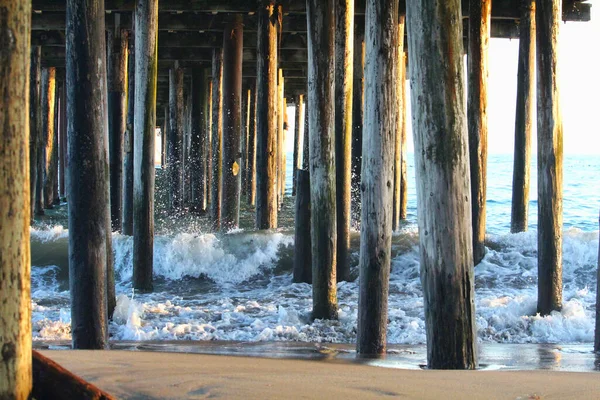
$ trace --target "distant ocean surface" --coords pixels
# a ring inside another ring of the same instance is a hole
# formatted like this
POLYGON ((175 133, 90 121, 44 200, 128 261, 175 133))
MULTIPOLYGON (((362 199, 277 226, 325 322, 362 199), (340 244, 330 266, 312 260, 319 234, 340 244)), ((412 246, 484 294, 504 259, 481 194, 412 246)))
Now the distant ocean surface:
MULTIPOLYGON (((174 217, 158 210, 155 246, 155 293, 140 294, 132 292, 132 238, 113 233, 118 305, 110 328, 111 340, 200 340, 287 341, 353 343, 356 339, 358 282, 340 283, 338 287, 339 321, 310 321, 311 291, 309 284, 292 284, 293 234, 293 201, 289 198, 280 216, 283 227, 274 232, 256 232, 252 230, 253 212, 244 205, 241 220, 241 229, 225 234, 212 234, 206 218, 174 217)), ((475 269, 477 334, 481 342, 506 343, 589 343, 593 342, 598 240, 598 213, 600 206, 600 156, 566 156, 564 162, 564 228, 563 261, 564 300, 562 311, 543 317, 536 315, 537 284, 537 209, 536 164, 532 168, 528 233, 510 234, 512 155, 490 155, 488 163, 487 224, 487 255, 475 269)), ((48 221, 31 229, 32 253, 32 295, 34 340, 50 342, 70 339, 70 319, 67 254, 68 233, 65 227, 48 221)), ((390 344, 425 344, 423 300, 419 269, 414 162, 411 154, 408 161, 409 189, 408 220, 394 236, 390 283, 388 340, 390 344)), ((357 274, 359 232, 354 232, 352 237, 353 271, 357 274)), ((291 192, 292 154, 287 154, 287 189, 291 192)), ((55 213, 64 217, 66 205, 55 213)))

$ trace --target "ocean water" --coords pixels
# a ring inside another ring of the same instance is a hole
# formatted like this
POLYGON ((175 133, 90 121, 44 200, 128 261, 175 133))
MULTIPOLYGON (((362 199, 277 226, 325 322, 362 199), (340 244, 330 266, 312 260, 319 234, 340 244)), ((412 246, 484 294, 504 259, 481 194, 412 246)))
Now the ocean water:
MULTIPOLYGON (((113 240, 118 300, 114 318, 110 325, 111 340, 115 343, 122 341, 172 341, 303 342, 340 345, 351 348, 356 339, 358 281, 338 283, 338 321, 310 321, 311 288, 308 284, 292 284, 293 231, 293 198, 288 198, 280 217, 282 228, 271 232, 257 232, 252 229, 253 213, 244 205, 240 229, 224 234, 211 232, 206 217, 197 217, 170 215, 158 209, 154 254, 155 292, 148 294, 135 293, 131 286, 132 268, 132 238, 115 233, 113 240)), ((600 156, 565 156, 564 171, 564 228, 563 261, 564 300, 562 311, 543 317, 535 314, 537 293, 536 222, 537 205, 536 166, 532 165, 532 184, 528 233, 509 234, 512 178, 512 156, 490 155, 488 169, 487 234, 487 252, 485 258, 475 269, 477 335, 481 343, 521 343, 568 344, 591 349, 593 339, 598 249, 598 211, 600 207, 600 156)), ((34 341, 53 344, 70 339, 70 320, 67 255, 68 233, 64 225, 65 205, 31 229, 32 253, 32 317, 34 341)), ((389 300, 388 341, 392 350, 395 345, 422 345, 426 341, 422 291, 419 275, 418 239, 416 223, 416 195, 414 189, 414 163, 411 155, 408 162, 409 186, 408 219, 393 237, 389 300)), ((353 272, 357 275, 359 232, 352 232, 353 272)), ((289 154, 287 188, 291 192, 291 154, 289 154)), ((159 191, 156 198, 159 203, 165 194, 159 191)))

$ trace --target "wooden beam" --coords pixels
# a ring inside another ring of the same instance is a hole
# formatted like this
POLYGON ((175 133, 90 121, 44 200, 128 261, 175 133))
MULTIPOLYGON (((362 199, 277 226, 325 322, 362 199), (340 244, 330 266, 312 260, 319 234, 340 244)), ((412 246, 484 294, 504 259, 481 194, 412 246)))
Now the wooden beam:
POLYGON ((69 14, 67 25, 67 66, 66 73, 68 112, 68 177, 67 181, 69 226, 69 267, 71 302, 72 340, 73 349, 104 349, 108 346, 107 273, 109 261, 110 215, 108 156, 107 123, 106 53, 104 19, 98 17, 104 15, 102 2, 83 2, 76 0, 69 0, 68 5, 75 11, 69 14))
POLYGON ((0 147, 0 339, 1 346, 0 379, 0 399, 25 400, 31 398, 32 380, 31 351, 31 305, 30 290, 31 286, 30 227, 31 215, 29 189, 29 111, 30 47, 28 39, 30 32, 30 0, 20 2, 0 0, 0 94, 0 121, 2 140, 0 147))
POLYGON ((528 224, 531 148, 531 138, 534 118, 535 74, 535 0, 527 0, 523 2, 521 17, 517 83, 517 99, 515 125, 514 157, 512 195, 511 220, 511 233, 523 232, 527 230, 528 224))
POLYGON ((558 58, 558 43, 560 27, 561 4, 560 0, 549 0, 536 3, 537 72, 537 117, 538 155, 537 159, 538 169, 538 302, 537 311, 542 315, 547 315, 562 308, 562 240, 563 218, 562 190, 563 186, 563 130, 559 91, 558 58))
POLYGON ((220 229, 221 219, 221 207, 222 193, 221 189, 222 181, 222 105, 223 53, 221 49, 213 49, 212 66, 212 142, 212 157, 211 161, 212 165, 211 192, 211 220, 213 225, 213 229, 217 230, 220 229))
POLYGON ((140 3, 135 12, 135 61, 136 89, 134 116, 134 216, 133 228, 134 232, 133 265, 133 288, 142 291, 151 291, 153 287, 154 208, 155 167, 154 163, 156 116, 157 44, 158 22, 158 0, 149 0, 140 3))
POLYGON ((454 23, 460 16, 460 0, 423 0, 408 3, 407 18, 410 58, 411 94, 415 143, 415 164, 417 187, 421 280, 423 285, 428 367, 435 369, 476 369, 476 330, 474 300, 474 277, 470 209, 470 183, 465 102, 461 28, 454 23))

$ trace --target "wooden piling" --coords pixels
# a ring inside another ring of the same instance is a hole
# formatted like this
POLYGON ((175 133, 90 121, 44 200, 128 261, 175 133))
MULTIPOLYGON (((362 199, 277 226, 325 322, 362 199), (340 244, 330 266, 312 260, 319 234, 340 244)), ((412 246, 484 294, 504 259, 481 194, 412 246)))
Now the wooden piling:
POLYGON ((257 78, 256 89, 257 93, 256 116, 256 133, 257 139, 256 162, 256 229, 269 229, 277 227, 278 208, 277 202, 277 86, 278 72, 277 68, 278 62, 277 37, 282 10, 280 6, 276 6, 274 0, 262 0, 258 8, 257 57, 257 78))
POLYGON ((248 177, 247 181, 248 185, 247 192, 247 198, 249 206, 255 206, 256 196, 256 159, 257 137, 256 133, 257 129, 256 120, 256 113, 257 95, 256 84, 253 84, 253 91, 250 103, 249 118, 248 153, 248 177))
POLYGON ((366 57, 369 61, 365 69, 365 100, 362 160, 361 203, 361 239, 359 265, 360 273, 357 348, 359 354, 372 355, 385 354, 386 346, 388 287, 391 255, 393 181, 394 144, 396 131, 397 105, 396 72, 398 37, 398 0, 367 0, 366 9, 365 31, 366 57))
MULTIPOLYGON (((188 208, 191 204, 191 177, 192 173, 190 152, 191 148, 191 128, 192 130, 191 121, 191 114, 192 106, 191 102, 192 98, 191 94, 192 90, 191 85, 193 84, 190 79, 190 84, 184 84, 183 99, 183 129, 182 152, 182 168, 183 172, 182 189, 182 197, 183 201, 182 206, 188 208)), ((196 209, 193 206, 192 209, 196 209)))
POLYGON ((392 231, 399 230, 401 217, 402 176, 402 143, 404 131, 403 132, 404 103, 403 92, 404 78, 403 69, 405 68, 404 51, 404 38, 405 16, 399 15, 398 20, 396 58, 395 66, 396 70, 395 92, 396 104, 396 125, 394 137, 393 185, 392 218, 392 231))
POLYGON ((282 140, 281 145, 281 175, 282 179, 280 183, 280 191, 281 195, 280 199, 281 203, 280 207, 282 208, 286 190, 286 180, 287 174, 286 170, 287 164, 287 157, 285 145, 287 141, 288 126, 287 103, 287 98, 283 97, 282 107, 283 113, 282 140))
POLYGON ((241 129, 242 139, 242 157, 241 170, 242 174, 241 179, 241 196, 247 196, 248 184, 248 172, 249 162, 248 157, 250 121, 250 106, 252 95, 251 89, 245 88, 244 87, 242 99, 242 125, 241 129))
POLYGON ((312 256, 311 233, 310 187, 310 175, 308 170, 300 169, 296 169, 297 179, 297 192, 295 200, 295 227, 294 250, 293 282, 300 283, 298 282, 312 283, 312 256))
POLYGON ((535 77, 535 0, 526 0, 521 3, 521 17, 519 25, 519 54, 517 84, 517 99, 515 125, 515 134, 511 218, 511 233, 526 232, 528 225, 531 149, 531 137, 534 117, 535 77))
POLYGON ((38 162, 39 149, 41 145, 42 133, 41 97, 41 84, 42 80, 41 57, 41 46, 36 46, 31 48, 29 99, 29 130, 30 134, 29 139, 29 156, 30 164, 29 168, 30 184, 30 204, 31 210, 30 215, 30 219, 32 223, 36 212, 36 196, 38 184, 38 179, 43 181, 43 176, 38 176, 38 162))
POLYGON ((468 62, 468 88, 467 109, 469 140, 472 212, 473 248, 474 263, 478 264, 483 258, 485 254, 486 208, 487 150, 488 125, 487 120, 488 53, 491 23, 491 0, 470 0, 469 17, 469 32, 468 39, 469 43, 468 62))
POLYGON ((241 14, 236 14, 226 25, 223 38, 223 72, 222 95, 223 119, 222 172, 223 176, 222 181, 221 229, 226 230, 237 228, 239 223, 240 188, 241 184, 241 160, 240 135, 242 123, 241 114, 243 43, 243 18, 241 14))
POLYGON ((277 178, 276 189, 278 210, 280 210, 283 202, 283 196, 282 189, 285 178, 283 171, 284 161, 283 163, 284 143, 284 84, 283 69, 279 68, 278 73, 277 100, 277 178))
POLYGON ((136 77, 134 121, 134 218, 133 287, 138 290, 147 291, 152 290, 154 222, 154 195, 155 173, 154 168, 155 127, 156 115, 155 111, 156 95, 157 67, 158 0, 150 0, 138 3, 135 12, 135 47, 136 77))
POLYGON ((192 210, 199 212, 205 212, 206 196, 206 157, 205 150, 207 143, 206 106, 205 101, 206 101, 205 72, 203 68, 195 66, 192 70, 192 88, 191 95, 192 99, 191 124, 191 146, 190 150, 191 188, 191 200, 192 210))
POLYGON ((414 132, 421 270, 421 279, 424 296, 428 367, 435 369, 472 369, 476 367, 476 331, 474 301, 474 274, 472 248, 470 194, 470 180, 468 158, 467 128, 464 92, 462 24, 456 22, 461 20, 461 0, 424 0, 419 2, 407 2, 407 20, 409 47, 413 125, 414 132))
POLYGON ((161 166, 164 170, 167 165, 167 146, 168 148, 167 139, 167 135, 170 130, 169 121, 169 107, 167 104, 164 108, 164 118, 161 135, 161 166))
MULTIPOLYGON (((595 331, 594 346, 594 350, 596 353, 600 351, 600 242, 599 244, 598 259, 597 272, 596 277, 597 275, 596 290, 596 301, 595 322, 595 331)), ((599 226, 600 224, 600 217, 599 219, 599 226)))
POLYGON ((334 116, 335 110, 334 90, 335 74, 335 0, 307 0, 308 70, 308 90, 310 138, 311 221, 313 300, 312 319, 337 319, 336 253, 337 245, 336 211, 335 124, 334 116))
POLYGON ((66 96, 66 84, 63 79, 60 100, 60 110, 58 123, 59 129, 59 189, 58 193, 59 197, 59 205, 60 203, 60 195, 66 201, 66 168, 67 146, 67 127, 66 104, 67 103, 66 96))
POLYGON ((351 191, 351 201, 353 218, 360 219, 360 208, 361 198, 360 185, 361 179, 362 145, 363 120, 364 108, 364 73, 365 57, 364 28, 356 27, 354 39, 354 57, 353 74, 354 78, 353 87, 352 114, 353 127, 352 132, 352 173, 351 180, 352 184, 351 191))
POLYGON ((112 41, 112 46, 109 50, 111 53, 109 69, 113 72, 109 74, 108 91, 109 137, 110 188, 111 219, 112 229, 117 232, 122 230, 123 178, 123 157, 124 135, 126 128, 127 106, 127 95, 128 31, 120 28, 120 14, 114 14, 115 22, 115 29, 112 41))
POLYGON ((66 68, 68 128, 68 174, 67 187, 69 203, 69 276, 71 299, 71 320, 72 344, 74 349, 102 349, 108 346, 107 318, 107 271, 109 267, 110 214, 107 121, 106 50, 105 43, 104 2, 82 2, 78 0, 67 0, 66 35, 66 68))
POLYGON ((562 309, 562 238, 563 216, 562 196, 563 176, 563 132, 558 80, 558 42, 562 11, 562 0, 536 2, 537 61, 537 95, 538 175, 538 302, 537 311, 542 315, 547 315, 552 311, 562 309))
POLYGON ((170 129, 167 135, 167 166, 169 177, 169 206, 172 211, 180 210, 183 206, 183 131, 184 127, 183 120, 184 115, 183 88, 183 69, 176 67, 169 70, 169 125, 170 129))
POLYGON ((303 116, 304 114, 304 95, 300 94, 301 95, 296 96, 295 105, 295 128, 294 139, 293 162, 293 182, 292 195, 296 197, 297 187, 297 176, 296 171, 300 168, 301 164, 300 153, 300 143, 304 130, 303 116))
POLYGON ((309 132, 309 106, 307 102, 305 104, 305 109, 304 132, 303 136, 302 165, 302 169, 309 170, 309 153, 310 145, 309 147, 310 142, 309 137, 310 137, 309 132))
POLYGON ((52 183, 52 205, 60 205, 59 188, 59 147, 60 111, 60 99, 63 95, 64 85, 63 86, 64 77, 59 80, 57 78, 54 109, 55 116, 54 121, 54 144, 52 152, 52 158, 54 161, 52 165, 52 172, 53 176, 52 183))
POLYGON ((221 225, 221 207, 222 193, 221 189, 222 179, 222 136, 223 118, 222 114, 223 106, 222 99, 223 67, 223 53, 222 49, 213 49, 212 60, 212 162, 211 199, 211 218, 214 230, 219 230, 221 225))
POLYGON ((336 0, 335 62, 335 162, 336 166, 337 254, 337 269, 336 276, 338 281, 347 281, 350 277, 349 255, 350 239, 351 203, 352 121, 354 46, 354 0, 336 0))
MULTIPOLYGON (((0 123, 2 134, 0 149, 0 305, 2 311, 0 319, 1 354, 0 373, 0 398, 5 399, 25 400, 30 398, 32 385, 31 346, 30 252, 30 222, 29 141, 29 101, 30 55, 31 1, 0 0, 0 94, 0 123)), ((35 69, 39 69, 39 57, 35 69)))
POLYGON ((45 146, 44 161, 43 206, 47 209, 52 209, 54 201, 54 186, 56 157, 55 147, 57 146, 55 132, 55 117, 56 95, 56 67, 50 67, 44 69, 42 73, 42 132, 43 142, 45 146))
POLYGON ((212 68, 207 70, 206 75, 206 121, 207 123, 206 128, 208 137, 206 153, 207 155, 206 164, 207 178, 206 187, 207 209, 209 205, 212 208, 212 190, 213 168, 212 155, 213 137, 212 133, 213 129, 213 96, 212 75, 212 68))
POLYGON ((407 217, 408 191, 407 157, 408 153, 407 148, 407 131, 406 127, 407 113, 406 86, 407 64, 407 53, 402 49, 400 56, 402 60, 399 65, 402 67, 400 71, 402 76, 401 81, 401 105, 402 109, 401 114, 401 127, 399 128, 401 131, 401 175, 400 182, 401 186, 400 195, 400 219, 404 221, 407 217))
POLYGON ((132 39, 129 44, 128 65, 127 113, 126 122, 126 129, 124 138, 123 193, 123 200, 122 233, 129 236, 133 235, 133 206, 134 200, 133 196, 134 178, 134 116, 135 94, 135 48, 132 39))

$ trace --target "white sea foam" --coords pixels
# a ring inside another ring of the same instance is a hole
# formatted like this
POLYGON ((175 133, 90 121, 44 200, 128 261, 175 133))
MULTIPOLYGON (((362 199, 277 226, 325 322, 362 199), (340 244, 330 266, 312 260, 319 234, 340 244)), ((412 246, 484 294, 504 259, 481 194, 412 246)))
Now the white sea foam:
MULTIPOLYGON (((356 341, 358 282, 338 283, 338 321, 311 321, 311 285, 292 283, 289 271, 290 252, 285 249, 294 241, 290 236, 279 233, 234 232, 222 236, 183 234, 157 237, 155 241, 155 276, 164 280, 158 293, 132 295, 130 284, 132 269, 132 239, 117 234, 113 236, 119 295, 114 319, 110 327, 112 338, 118 340, 206 340, 350 342, 356 341)), ((476 268, 476 319, 478 336, 481 341, 513 343, 533 343, 554 342, 567 343, 592 341, 594 328, 595 281, 598 247, 598 233, 570 229, 564 232, 563 258, 564 298, 562 310, 543 317, 536 314, 537 284, 536 232, 488 236, 490 246, 484 259, 476 268)), ((419 273, 419 255, 415 230, 410 228, 395 236, 390 281, 388 342, 402 344, 416 344, 426 342, 422 291, 419 273)), ((33 311, 34 338, 49 340, 70 338, 68 295, 60 291, 56 278, 57 267, 34 268, 34 284, 36 296, 33 311)))
POLYGON ((61 225, 51 226, 42 228, 38 228, 30 227, 30 236, 32 240, 36 240, 45 243, 68 237, 68 229, 67 229, 61 225))

